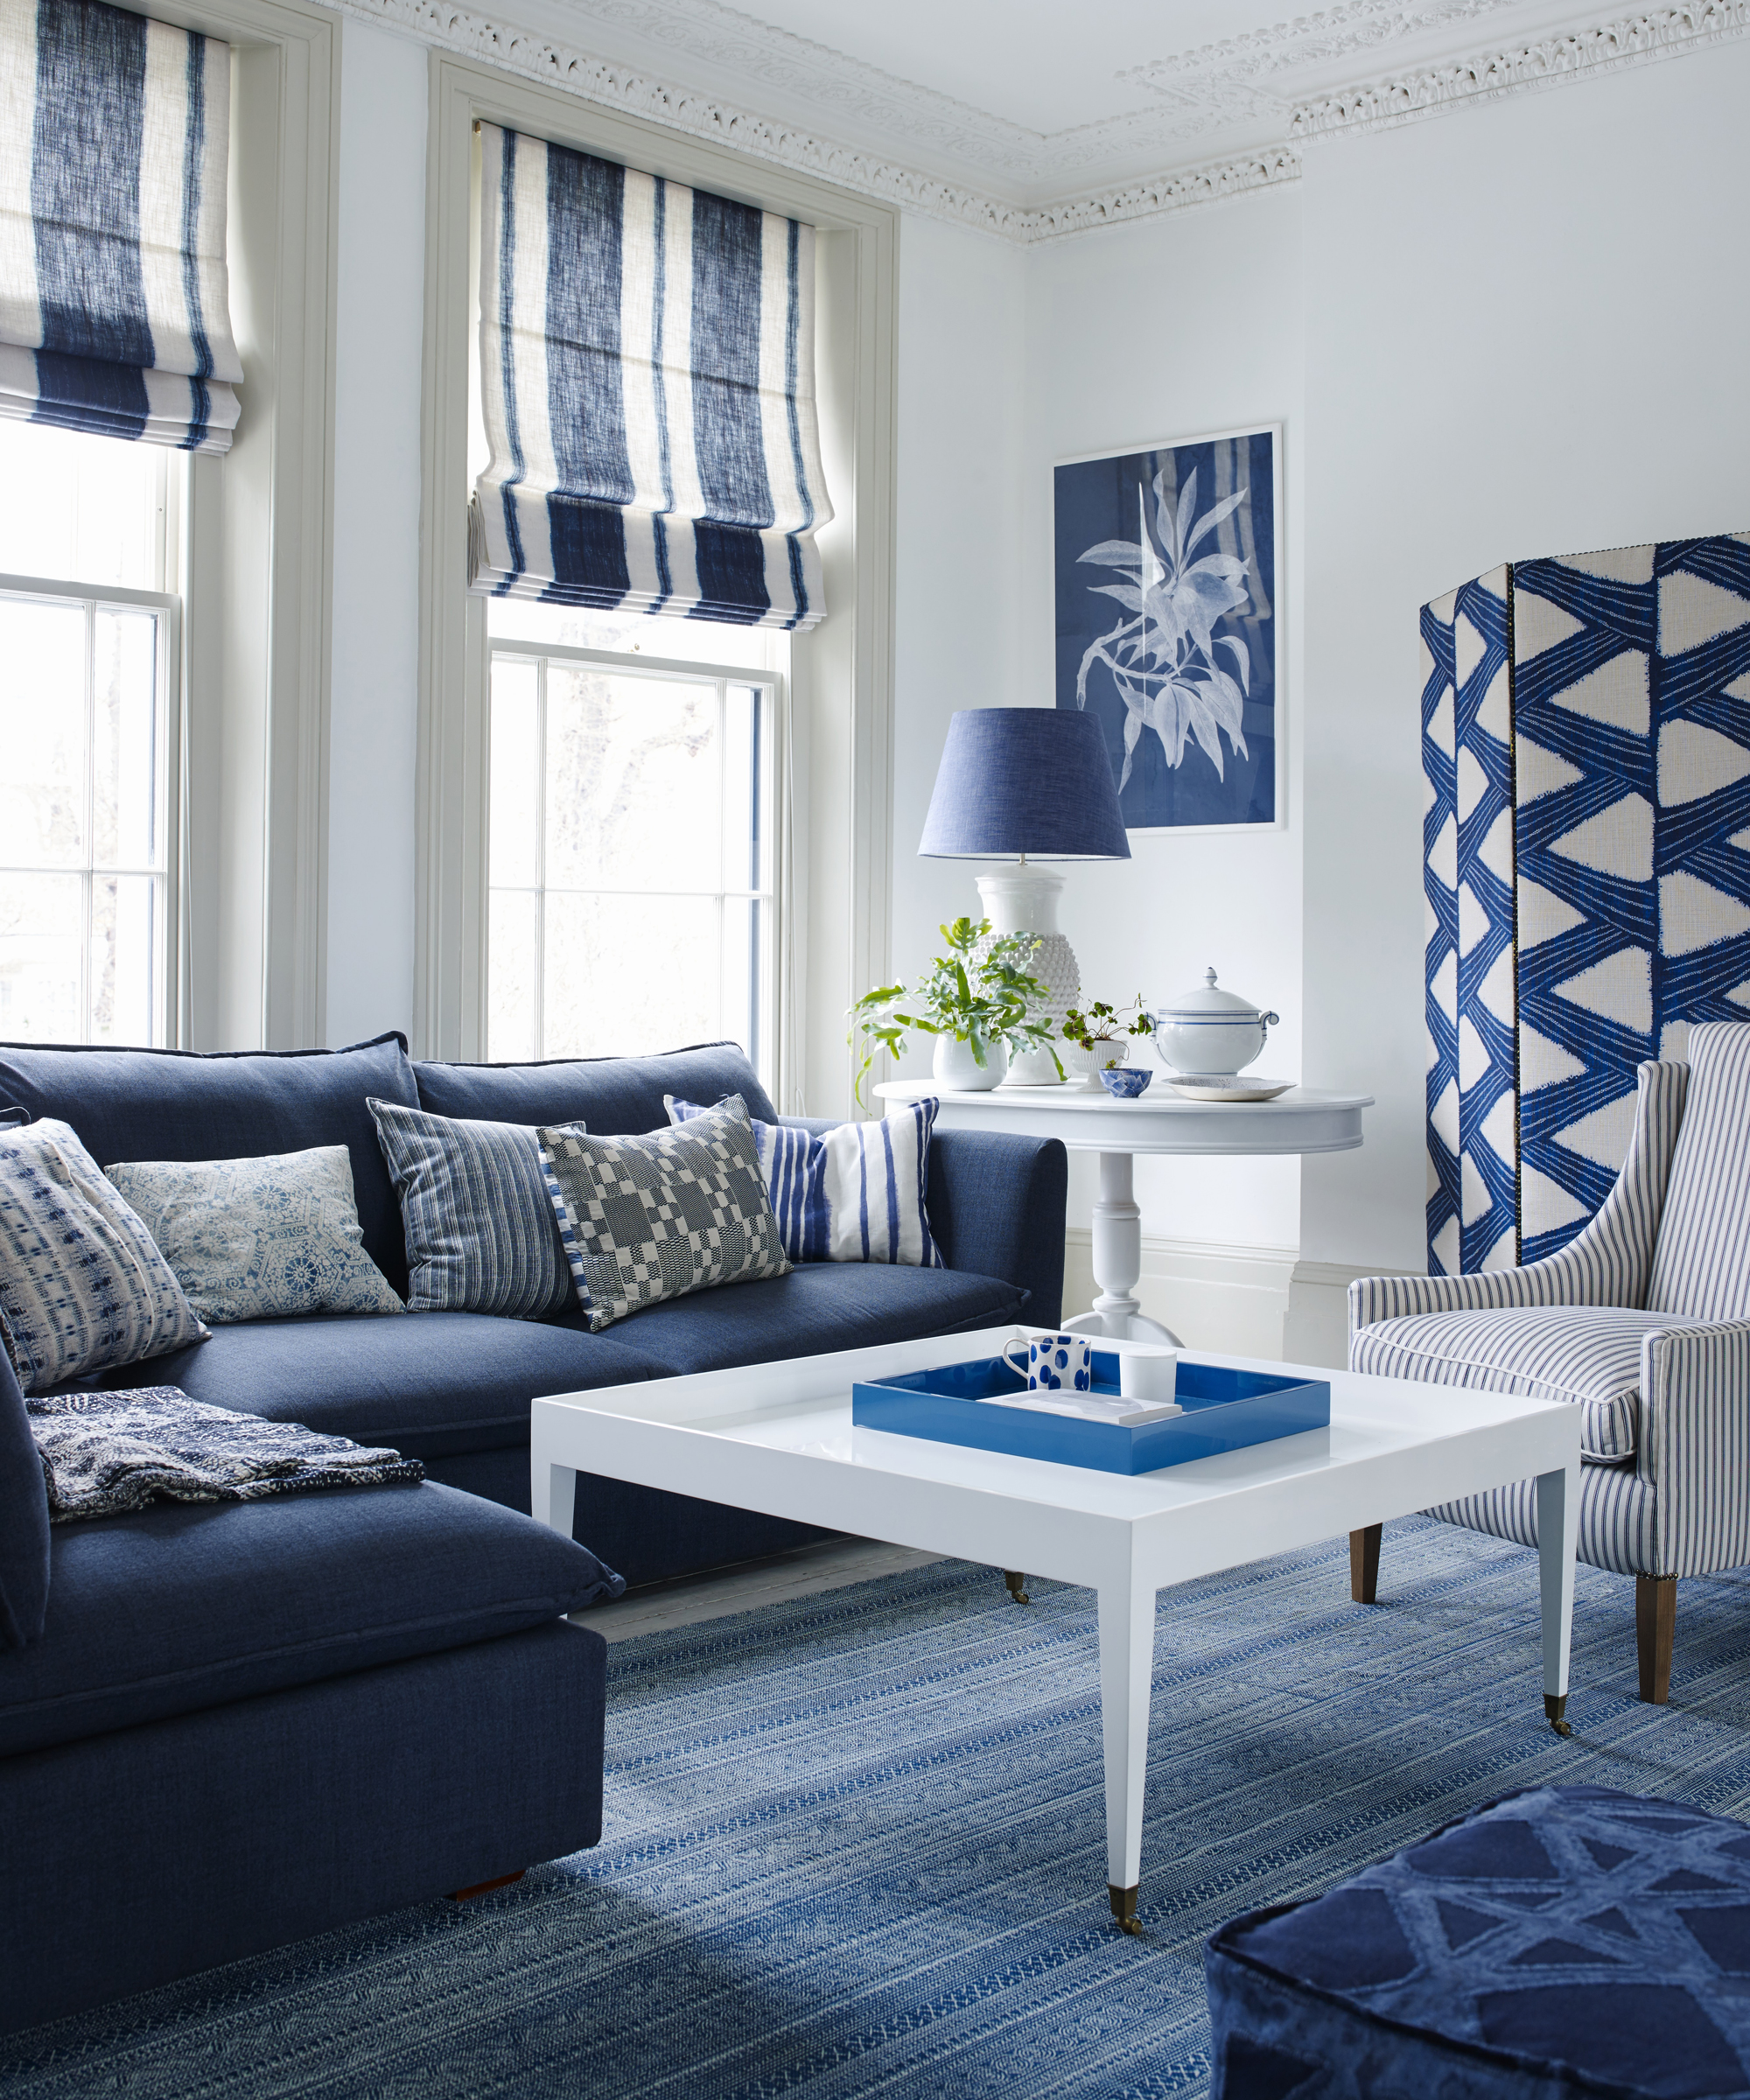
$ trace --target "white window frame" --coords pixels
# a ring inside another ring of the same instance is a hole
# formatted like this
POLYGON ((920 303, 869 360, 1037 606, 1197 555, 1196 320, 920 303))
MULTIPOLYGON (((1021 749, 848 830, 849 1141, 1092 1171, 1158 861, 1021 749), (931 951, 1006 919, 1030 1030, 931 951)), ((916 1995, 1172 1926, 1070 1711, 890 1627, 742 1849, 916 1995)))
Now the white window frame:
MULTIPOLYGON (((695 886, 661 889, 643 885, 599 886, 593 893, 634 896, 712 897, 721 905, 732 900, 757 900, 766 907, 761 920, 761 948, 756 1041, 746 1046, 769 1091, 774 1087, 780 1060, 780 1001, 777 964, 784 946, 788 840, 784 783, 787 764, 785 680, 779 672, 493 636, 489 643, 489 660, 532 663, 536 668, 537 744, 544 775, 546 669, 552 663, 600 668, 621 676, 697 683, 715 690, 720 730, 730 688, 755 689, 764 693, 771 740, 761 759, 762 814, 769 831, 766 886, 761 887, 721 881, 709 891, 695 886)), ((547 1049, 540 1010, 545 954, 544 899, 563 886, 548 886, 544 879, 543 794, 537 800, 536 880, 534 885, 489 885, 488 893, 533 890, 537 896, 536 1058, 556 1054, 547 1049)))
POLYGON ((92 884, 100 876, 145 876, 160 884, 160 908, 156 914, 155 1006, 151 1033, 152 1046, 168 1046, 178 1038, 182 1021, 180 990, 181 744, 182 605, 174 592, 96 586, 75 581, 0 573, 0 598, 80 607, 84 615, 85 857, 78 868, 19 864, 6 858, 6 841, 0 837, 0 873, 78 873, 83 880, 80 1041, 91 1042, 92 884), (94 766, 95 692, 94 629, 99 612, 108 608, 150 611, 158 614, 156 680, 158 735, 155 830, 162 844, 162 867, 92 866, 91 854, 94 828, 91 802, 94 766))
POLYGON ((792 800, 788 908, 779 992, 777 1101, 783 1109, 851 1114, 853 1064, 843 1016, 857 992, 888 975, 892 846, 895 317, 899 214, 892 206, 436 50, 432 52, 428 132, 423 470, 415 1054, 468 1060, 486 1056, 488 644, 484 600, 466 592, 472 125, 479 117, 812 223, 817 229, 817 336, 823 460, 836 515, 819 536, 829 616, 819 628, 794 636, 786 715, 792 800))

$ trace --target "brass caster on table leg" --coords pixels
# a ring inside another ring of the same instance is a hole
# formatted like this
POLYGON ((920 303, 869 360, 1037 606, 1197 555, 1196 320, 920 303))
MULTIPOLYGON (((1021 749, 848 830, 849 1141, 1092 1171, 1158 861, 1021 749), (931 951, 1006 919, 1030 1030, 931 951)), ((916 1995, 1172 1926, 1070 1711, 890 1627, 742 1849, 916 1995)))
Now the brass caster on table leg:
POLYGON ((1559 1736, 1564 1738, 1572 1737, 1572 1725, 1564 1718, 1568 1695, 1552 1695, 1545 1693, 1544 1704, 1546 1716, 1554 1732, 1559 1736))
POLYGON ((1122 1889, 1109 1884, 1109 1899, 1113 1916, 1120 1929, 1130 1935, 1140 1936, 1142 1928, 1137 1916, 1138 1885, 1122 1889))
POLYGON ((1009 1592, 1013 1601, 1023 1606, 1029 1605, 1031 1600, 1025 1588, 1025 1574, 1019 1572, 1004 1571, 1004 1579, 1009 1592))

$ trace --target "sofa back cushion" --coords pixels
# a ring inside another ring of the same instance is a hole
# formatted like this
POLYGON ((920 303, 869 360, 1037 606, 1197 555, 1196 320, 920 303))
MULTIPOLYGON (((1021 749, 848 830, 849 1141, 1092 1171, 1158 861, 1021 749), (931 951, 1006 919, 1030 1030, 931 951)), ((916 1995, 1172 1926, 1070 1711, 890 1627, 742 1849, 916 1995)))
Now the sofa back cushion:
POLYGON ((45 1477, 17 1378, 4 1352, 0 1352, 0 1650, 18 1648, 41 1635, 49 1586, 50 1553, 48 1510, 45 1477))
POLYGON ((1647 1301, 1648 1310, 1698 1320, 1734 1320, 1750 1317, 1750 1025, 1712 1023, 1692 1026, 1689 1044, 1690 1077, 1659 1227, 1647 1301))
POLYGON ((398 1292, 406 1291, 407 1270, 399 1204, 379 1147, 368 1096, 417 1107, 418 1096, 403 1037, 393 1033, 340 1051, 200 1054, 157 1050, 0 1045, 0 1109, 11 1106, 69 1124, 101 1166, 130 1161, 250 1158, 340 1144, 347 1146, 364 1247, 398 1292))
POLYGON ((730 1093, 740 1095, 752 1117, 775 1123, 778 1114, 743 1051, 732 1043, 716 1043, 648 1057, 549 1061, 516 1065, 479 1065, 420 1062, 415 1065, 421 1105, 431 1114, 541 1126, 582 1121, 592 1136, 643 1134, 669 1127, 664 1096, 713 1103, 730 1093))

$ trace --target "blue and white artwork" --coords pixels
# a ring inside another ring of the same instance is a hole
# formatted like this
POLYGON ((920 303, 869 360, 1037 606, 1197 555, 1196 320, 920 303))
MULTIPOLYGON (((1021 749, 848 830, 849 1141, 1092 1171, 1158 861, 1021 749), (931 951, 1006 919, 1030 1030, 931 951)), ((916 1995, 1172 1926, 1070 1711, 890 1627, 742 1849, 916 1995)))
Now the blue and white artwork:
POLYGON ((1274 825, 1278 821, 1278 430, 1273 427, 1061 464, 1054 470, 1057 704, 1094 712, 1103 729, 1129 830, 1274 825))

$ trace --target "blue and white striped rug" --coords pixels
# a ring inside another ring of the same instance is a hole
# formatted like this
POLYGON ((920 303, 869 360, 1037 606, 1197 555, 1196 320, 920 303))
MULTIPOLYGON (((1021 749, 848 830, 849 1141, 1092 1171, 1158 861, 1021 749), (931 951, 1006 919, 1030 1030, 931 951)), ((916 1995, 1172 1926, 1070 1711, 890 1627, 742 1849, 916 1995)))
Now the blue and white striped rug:
POLYGON ((1672 1706, 1635 1702, 1632 1583, 1580 1570, 1572 1741, 1560 1743, 1542 1721, 1534 1555, 1420 1519, 1387 1528, 1377 1610, 1350 1605, 1344 1541, 1164 1593, 1159 1612, 1140 1940, 1107 1923, 1094 1604, 1090 1592, 1038 1583, 1031 1610, 1011 1605, 996 1572, 949 1562, 612 1649, 607 1808, 603 1844, 470 1906, 424 1905, 0 2044, 4 2100, 116 2092, 136 2100, 310 2100, 326 2096, 682 2100, 1199 2094, 1209 2071, 1200 1942, 1236 1911, 1312 1893, 1485 1799, 1538 1781, 1582 1778, 1742 1814, 1750 1805, 1750 1572, 1682 1585, 1672 1706))

